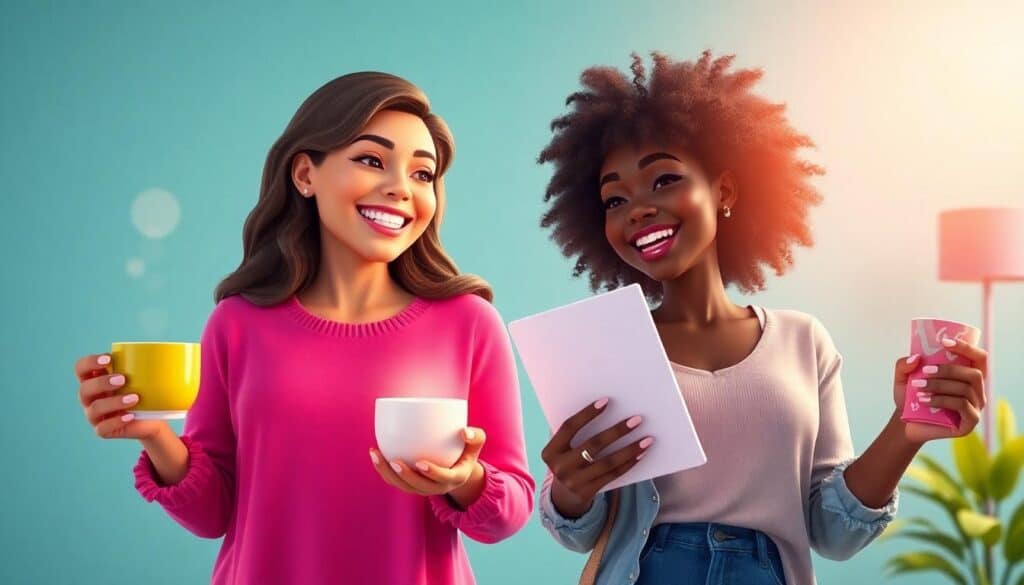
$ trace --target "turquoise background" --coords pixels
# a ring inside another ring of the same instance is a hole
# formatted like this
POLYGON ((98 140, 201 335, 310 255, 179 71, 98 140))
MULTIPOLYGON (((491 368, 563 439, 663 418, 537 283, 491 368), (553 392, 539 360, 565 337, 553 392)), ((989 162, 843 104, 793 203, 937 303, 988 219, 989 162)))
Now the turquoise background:
MULTIPOLYGON (((630 51, 662 50, 677 58, 695 58, 703 48, 739 55, 738 64, 766 68, 760 92, 789 104, 791 120, 819 143, 810 157, 830 170, 818 183, 827 201, 813 213, 817 247, 797 252, 797 268, 756 297, 735 300, 806 311, 823 320, 845 357, 844 383, 855 445, 859 452, 876 436, 891 409, 892 362, 906 351, 909 318, 929 314, 981 324, 980 286, 936 281, 935 215, 949 206, 1022 205, 1024 45, 1011 24, 1019 21, 1020 6, 906 3, 680 2, 645 0, 623 3, 590 1, 461 3, 287 3, 24 2, 6 5, 0 28, 0 171, 2 175, 0 250, 4 251, 2 351, 3 411, 0 495, 0 583, 197 583, 207 581, 219 542, 195 538, 136 495, 130 475, 138 444, 97 439, 83 418, 72 368, 76 356, 103 350, 116 339, 197 340, 212 305, 212 288, 240 259, 242 222, 255 201, 264 155, 303 98, 325 81, 349 71, 376 69, 403 75, 423 87, 456 134, 458 155, 448 178, 449 207, 443 242, 464 271, 481 274, 493 284, 502 316, 508 321, 589 294, 538 224, 549 169, 534 162, 581 71, 594 63, 628 67, 630 51), (153 187, 171 192, 181 207, 181 222, 162 240, 143 237, 129 214, 136 195, 153 187)), ((535 520, 516 536, 496 546, 467 545, 481 584, 574 583, 584 557, 560 549, 535 520)), ((995 389, 1024 414, 1024 285, 996 286, 995 389)), ((845 564, 814 559, 822 583, 879 582, 884 559, 913 545, 898 540, 872 546, 845 564)), ((547 426, 524 376, 523 401, 532 471, 540 479, 547 426)), ((902 515, 935 512, 910 495, 903 502, 902 515)), ((929 444, 925 451, 949 461, 948 443, 929 444)), ((902 578, 903 583, 932 583, 937 576, 902 578)))

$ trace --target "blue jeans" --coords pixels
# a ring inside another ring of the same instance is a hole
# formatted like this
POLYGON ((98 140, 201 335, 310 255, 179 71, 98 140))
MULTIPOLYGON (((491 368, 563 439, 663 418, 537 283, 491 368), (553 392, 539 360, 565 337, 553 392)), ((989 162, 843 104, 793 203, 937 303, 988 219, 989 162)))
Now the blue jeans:
POLYGON ((654 526, 641 553, 638 585, 682 585, 686 584, 709 585, 786 585, 780 553, 770 538, 762 532, 751 529, 712 523, 673 523, 654 526))

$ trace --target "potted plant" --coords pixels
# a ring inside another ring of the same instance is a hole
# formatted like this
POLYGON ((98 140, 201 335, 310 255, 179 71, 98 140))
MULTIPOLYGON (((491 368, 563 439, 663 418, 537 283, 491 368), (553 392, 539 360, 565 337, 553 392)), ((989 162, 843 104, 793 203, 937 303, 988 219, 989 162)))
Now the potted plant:
POLYGON ((943 526, 933 518, 915 517, 894 520, 879 539, 900 538, 912 540, 928 545, 923 549, 900 554, 889 559, 885 567, 890 575, 932 570, 946 576, 952 582, 965 585, 1024 585, 1024 571, 1018 570, 1024 560, 1024 501, 1018 501, 1014 507, 1009 500, 1018 483, 1024 463, 1024 434, 1018 434, 1012 409, 1005 400, 999 400, 996 416, 997 449, 991 455, 978 433, 951 440, 955 474, 925 453, 919 453, 906 473, 914 483, 902 485, 901 490, 927 499, 944 512, 948 526, 943 526), (995 555, 1002 555, 1002 572, 997 576, 995 555), (1010 514, 1002 513, 1012 507, 1010 514))

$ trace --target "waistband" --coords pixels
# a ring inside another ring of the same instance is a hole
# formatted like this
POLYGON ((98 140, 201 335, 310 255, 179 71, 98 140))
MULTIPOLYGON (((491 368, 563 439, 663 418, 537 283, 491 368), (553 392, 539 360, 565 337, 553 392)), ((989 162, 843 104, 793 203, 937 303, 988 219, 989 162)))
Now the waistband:
POLYGON ((755 554, 762 563, 767 564, 768 555, 779 557, 780 553, 775 543, 765 533, 753 529, 716 523, 668 523, 656 525, 652 528, 648 543, 657 550, 662 550, 667 545, 675 544, 718 551, 748 552, 755 554))

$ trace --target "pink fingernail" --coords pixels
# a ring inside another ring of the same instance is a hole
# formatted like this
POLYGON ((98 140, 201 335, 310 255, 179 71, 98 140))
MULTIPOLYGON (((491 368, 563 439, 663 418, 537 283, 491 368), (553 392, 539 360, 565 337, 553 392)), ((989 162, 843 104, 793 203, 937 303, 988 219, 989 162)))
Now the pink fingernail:
POLYGON ((639 443, 639 447, 642 449, 647 449, 654 442, 654 438, 648 437, 644 439, 639 443))
POLYGON ((474 430, 467 428, 465 430, 465 435, 467 440, 474 440, 476 435, 474 430))
POLYGON ((135 417, 136 416, 132 413, 128 413, 120 417, 123 422, 128 422, 132 421, 135 417))
POLYGON ((919 402, 925 403, 929 403, 932 398, 932 393, 919 392, 917 395, 919 402))
POLYGON ((927 365, 922 368, 922 372, 925 374, 934 374, 938 372, 938 366, 932 365, 927 365))
POLYGON ((112 376, 109 380, 110 385, 118 386, 123 385, 125 381, 125 377, 119 374, 112 376))
POLYGON ((956 340, 947 337, 942 339, 942 344, 947 347, 953 347, 957 344, 956 340))
POLYGON ((607 405, 609 401, 609 399, 607 398, 603 398, 598 400, 593 405, 595 409, 601 409, 607 405))
POLYGON ((371 450, 369 453, 373 464, 378 465, 380 461, 380 459, 379 458, 375 452, 371 450))
POLYGON ((429 471, 429 467, 426 463, 422 462, 418 462, 417 461, 416 466, 420 471, 425 472, 429 471))
POLYGON ((134 404, 139 400, 139 396, 136 394, 127 394, 122 399, 123 404, 134 404))
POLYGON ((917 379, 911 382, 912 387, 922 388, 926 387, 928 383, 927 380, 917 379))
POLYGON ((640 425, 642 421, 642 417, 638 415, 634 416, 627 420, 626 425, 628 428, 632 429, 640 425))
POLYGON ((110 363, 111 359, 112 358, 108 355, 102 355, 97 358, 97 363, 100 365, 106 365, 110 363))
POLYGON ((390 463, 392 468, 395 472, 400 474, 402 472, 402 468, 401 467, 397 462, 390 463))
POLYGON ((906 363, 909 365, 915 363, 920 356, 919 354, 914 354, 907 358, 906 363))

